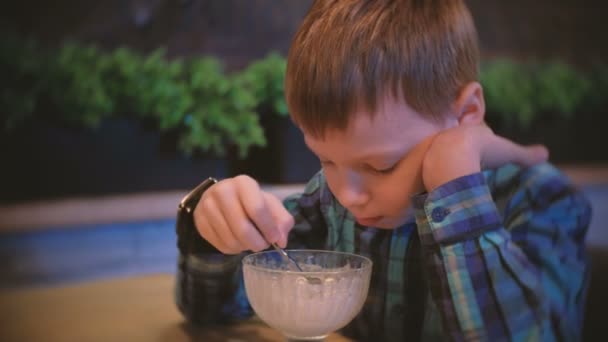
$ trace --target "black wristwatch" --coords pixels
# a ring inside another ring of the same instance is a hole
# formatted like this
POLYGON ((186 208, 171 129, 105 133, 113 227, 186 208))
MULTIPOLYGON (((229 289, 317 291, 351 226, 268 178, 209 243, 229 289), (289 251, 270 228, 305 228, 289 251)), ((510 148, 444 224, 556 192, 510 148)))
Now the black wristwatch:
POLYGON ((219 251, 204 239, 200 235, 195 226, 193 217, 193 213, 203 193, 210 187, 218 182, 215 178, 209 177, 186 195, 180 202, 178 206, 176 225, 177 241, 177 245, 180 253, 185 254, 212 253, 219 253, 219 251))

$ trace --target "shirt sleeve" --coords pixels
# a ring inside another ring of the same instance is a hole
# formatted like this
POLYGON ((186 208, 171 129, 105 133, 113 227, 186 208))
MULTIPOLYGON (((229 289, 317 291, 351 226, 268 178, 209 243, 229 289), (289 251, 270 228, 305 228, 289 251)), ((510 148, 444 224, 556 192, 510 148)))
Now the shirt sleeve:
POLYGON ((588 200, 558 171, 547 163, 524 170, 520 169, 517 175, 506 175, 498 172, 490 179, 479 173, 458 178, 441 186, 430 193, 414 196, 413 201, 419 236, 427 265, 431 296, 440 312, 445 337, 454 340, 511 340, 520 341, 561 340, 580 340, 584 303, 589 272, 584 243, 584 238, 590 219, 591 212, 588 200), (492 182, 494 193, 493 197, 487 182, 492 182))

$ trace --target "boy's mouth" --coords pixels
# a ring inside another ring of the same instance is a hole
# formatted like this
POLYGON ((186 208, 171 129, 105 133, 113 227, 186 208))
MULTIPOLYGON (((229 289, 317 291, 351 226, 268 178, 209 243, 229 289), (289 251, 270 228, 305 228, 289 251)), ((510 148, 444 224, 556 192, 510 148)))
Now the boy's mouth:
POLYGON ((366 226, 373 226, 375 225, 382 220, 383 217, 381 216, 377 216, 373 217, 356 217, 356 221, 361 225, 366 226))

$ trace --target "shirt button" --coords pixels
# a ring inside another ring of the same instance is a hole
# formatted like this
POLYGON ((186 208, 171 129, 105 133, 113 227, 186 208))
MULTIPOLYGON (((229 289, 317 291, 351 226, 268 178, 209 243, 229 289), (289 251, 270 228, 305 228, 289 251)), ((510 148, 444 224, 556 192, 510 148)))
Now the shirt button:
POLYGON ((450 210, 447 208, 439 207, 435 207, 431 213, 432 220, 437 223, 442 222, 445 218, 446 216, 450 214, 450 210))

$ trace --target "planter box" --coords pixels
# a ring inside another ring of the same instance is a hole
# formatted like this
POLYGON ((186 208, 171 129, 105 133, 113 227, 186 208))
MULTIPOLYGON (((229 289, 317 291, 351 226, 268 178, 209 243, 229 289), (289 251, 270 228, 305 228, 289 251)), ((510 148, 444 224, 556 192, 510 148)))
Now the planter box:
POLYGON ((177 154, 171 144, 166 144, 158 132, 144 129, 141 124, 131 120, 121 119, 109 119, 97 129, 87 129, 61 126, 44 122, 37 122, 0 137, 0 153, 2 160, 0 171, 0 202, 13 202, 27 200, 48 198, 97 195, 192 188, 207 176, 225 177, 227 173, 227 164, 224 159, 214 158, 190 158, 177 154))

